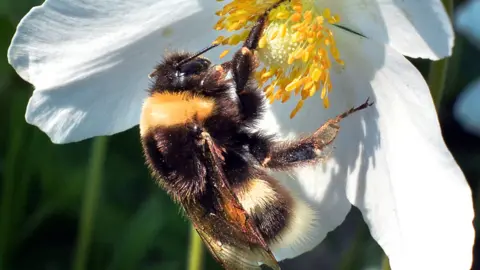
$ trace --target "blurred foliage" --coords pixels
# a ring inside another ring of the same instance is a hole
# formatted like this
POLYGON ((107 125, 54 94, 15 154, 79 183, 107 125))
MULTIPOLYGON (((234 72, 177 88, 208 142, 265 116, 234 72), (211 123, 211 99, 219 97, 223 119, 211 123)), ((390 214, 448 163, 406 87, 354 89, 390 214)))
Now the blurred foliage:
MULTIPOLYGON (((40 4, 40 0, 0 0, 0 51, 3 56, 0 60, 0 152, 0 269, 33 269, 60 270, 73 268, 78 244, 82 237, 87 237, 85 253, 87 264, 85 269, 115 269, 174 270, 186 268, 188 249, 188 222, 181 216, 177 206, 152 181, 144 165, 137 128, 108 138, 103 138, 104 148, 100 150, 92 140, 66 145, 53 145, 45 134, 25 122, 24 115, 27 102, 32 90, 31 86, 20 79, 7 63, 6 52, 12 36, 19 21, 33 5, 40 4), (92 153, 104 152, 106 158, 94 164, 92 153), (98 192, 98 196, 88 197, 92 190, 98 192), (91 231, 85 231, 84 226, 90 226, 91 231), (84 203, 91 198, 90 205, 84 203)), ((480 52, 459 35, 455 52, 458 57, 452 59, 443 100, 439 113, 446 142, 466 175, 472 187, 476 201, 480 201, 480 138, 464 132, 452 117, 451 109, 457 95, 467 84, 480 74, 480 52)), ((319 261, 324 269, 364 269, 368 266, 380 266, 383 252, 372 239, 358 212, 354 210, 344 224, 328 237, 327 241, 311 252, 285 263, 285 268, 298 269, 319 269, 319 261)), ((413 60, 424 75, 428 73, 429 61, 413 60)), ((219 269, 211 257, 206 255, 205 269, 219 269)), ((478 245, 476 249, 476 264, 480 263, 478 245)), ((472 269, 480 269, 479 264, 472 269)))

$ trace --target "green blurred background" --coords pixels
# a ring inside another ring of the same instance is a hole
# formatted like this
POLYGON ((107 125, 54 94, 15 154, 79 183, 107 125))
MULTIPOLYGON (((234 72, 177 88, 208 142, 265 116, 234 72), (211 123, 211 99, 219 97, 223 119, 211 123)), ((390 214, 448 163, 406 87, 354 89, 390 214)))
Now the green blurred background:
MULTIPOLYGON (((186 269, 189 246, 189 224, 179 213, 178 207, 152 181, 144 164, 136 128, 114 136, 65 145, 55 145, 35 127, 26 124, 24 117, 26 105, 33 88, 18 77, 7 62, 6 53, 17 24, 32 6, 40 4, 40 0, 0 0, 0 67, 0 265, 0 269, 46 269, 50 270, 65 269, 118 269, 167 270, 186 269)), ((439 114, 446 142, 469 180, 476 202, 480 189, 480 138, 464 132, 452 117, 451 108, 459 92, 471 81, 480 75, 480 52, 459 34, 456 41, 455 55, 450 63, 446 88, 439 114)), ((353 209, 344 223, 313 251, 282 264, 287 269, 381 269, 384 259, 382 251, 372 239, 357 210, 353 209)), ((428 74, 429 61, 413 61, 424 74, 428 74)), ((203 269, 219 269, 207 253, 203 269)), ((474 269, 480 269, 478 246, 474 269)), ((465 1, 455 1, 456 6, 465 1)))

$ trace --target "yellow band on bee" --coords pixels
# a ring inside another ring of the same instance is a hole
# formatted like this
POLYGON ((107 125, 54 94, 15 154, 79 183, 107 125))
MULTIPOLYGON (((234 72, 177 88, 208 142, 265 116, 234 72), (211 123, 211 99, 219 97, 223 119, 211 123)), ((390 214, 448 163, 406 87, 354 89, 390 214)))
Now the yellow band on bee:
POLYGON ((144 101, 140 123, 140 132, 143 137, 149 129, 159 127, 169 127, 190 122, 194 120, 202 121, 212 114, 215 103, 213 99, 194 95, 190 92, 177 93, 167 91, 160 93, 155 93, 144 101))

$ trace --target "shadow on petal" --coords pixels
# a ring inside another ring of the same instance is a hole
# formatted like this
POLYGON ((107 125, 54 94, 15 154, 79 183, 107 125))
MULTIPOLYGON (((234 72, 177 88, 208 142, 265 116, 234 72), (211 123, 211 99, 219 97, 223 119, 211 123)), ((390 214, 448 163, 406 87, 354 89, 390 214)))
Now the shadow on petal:
MULTIPOLYGON (((308 251, 321 242, 328 232, 334 229, 342 223, 351 206, 346 193, 347 182, 356 182, 355 201, 356 206, 362 207, 367 186, 367 172, 376 166, 376 154, 380 146, 380 131, 377 123, 379 115, 375 105, 350 116, 340 123, 341 129, 335 142, 333 151, 327 161, 314 168, 300 168, 293 173, 293 177, 289 175, 276 175, 284 184, 301 195, 317 212, 318 221, 316 235, 312 235, 313 240, 306 243, 303 252, 308 251)), ((337 72, 332 73, 332 83, 333 89, 329 96, 331 107, 327 109, 323 108, 322 101, 318 95, 306 100, 304 106, 294 119, 290 119, 290 113, 296 105, 297 99, 293 98, 284 104, 274 103, 271 109, 280 126, 279 131, 284 137, 294 136, 298 137, 313 132, 327 120, 355 106, 362 104, 368 98, 375 103, 376 97, 375 86, 371 84, 379 70, 383 67, 385 54, 384 47, 379 45, 374 48, 377 55, 374 59, 370 59, 362 52, 373 48, 366 48, 365 38, 342 29, 334 29, 336 41, 345 63, 345 68, 337 67, 337 72), (351 65, 350 61, 357 61, 357 65, 351 65), (365 62, 365 68, 357 68, 365 62)), ((388 89, 377 89, 376 91, 388 91, 388 89)))

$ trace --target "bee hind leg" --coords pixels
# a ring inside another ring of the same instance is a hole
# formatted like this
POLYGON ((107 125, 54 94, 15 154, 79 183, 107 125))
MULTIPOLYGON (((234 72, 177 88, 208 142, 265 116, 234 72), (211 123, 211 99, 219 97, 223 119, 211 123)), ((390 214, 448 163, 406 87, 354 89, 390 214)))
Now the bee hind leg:
POLYGON ((356 112, 374 105, 368 100, 356 108, 355 107, 327 121, 311 135, 301 139, 291 141, 273 142, 270 138, 257 133, 251 140, 250 147, 252 153, 263 167, 276 170, 286 170, 305 165, 310 165, 322 160, 327 154, 329 147, 333 142, 337 136, 340 129, 339 122, 348 116, 356 112))
POLYGON ((373 102, 370 102, 368 98, 364 103, 357 107, 353 107, 347 111, 339 115, 334 118, 327 120, 318 130, 313 133, 313 137, 314 137, 318 148, 322 148, 332 143, 336 137, 340 129, 339 123, 345 118, 354 113, 369 107, 373 105, 373 102))
POLYGON ((276 142, 259 135, 255 142, 252 141, 250 148, 251 152, 255 157, 262 167, 274 170, 289 170, 300 166, 313 164, 321 160, 324 155, 324 150, 326 146, 322 147, 316 143, 315 136, 310 136, 297 140, 276 142))

